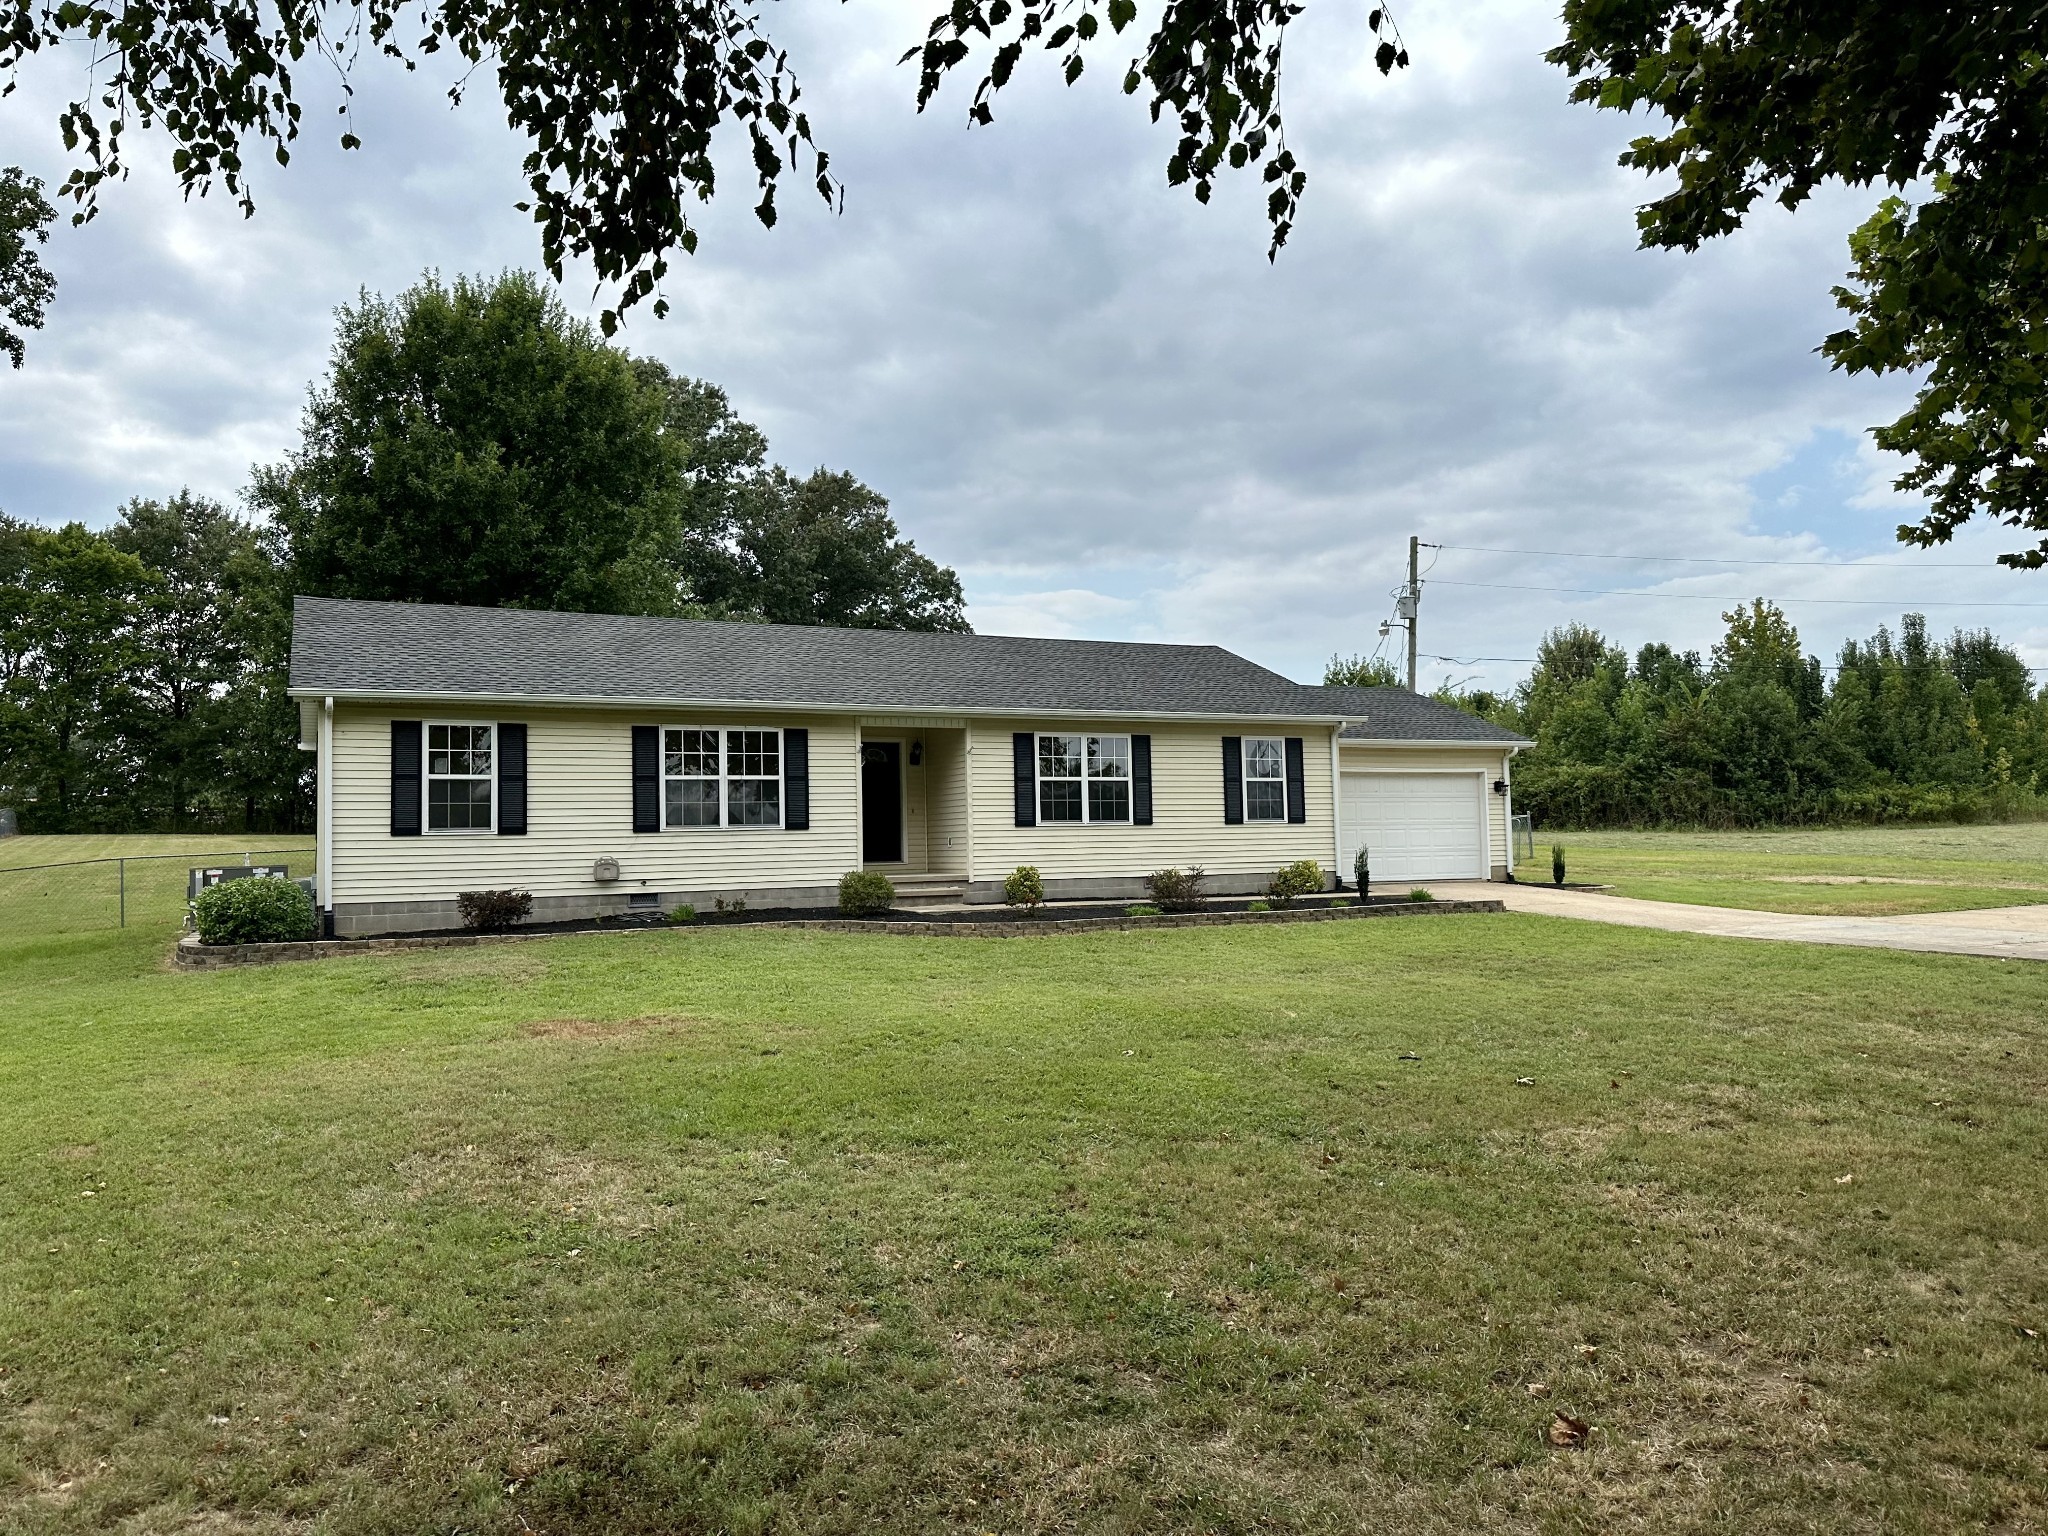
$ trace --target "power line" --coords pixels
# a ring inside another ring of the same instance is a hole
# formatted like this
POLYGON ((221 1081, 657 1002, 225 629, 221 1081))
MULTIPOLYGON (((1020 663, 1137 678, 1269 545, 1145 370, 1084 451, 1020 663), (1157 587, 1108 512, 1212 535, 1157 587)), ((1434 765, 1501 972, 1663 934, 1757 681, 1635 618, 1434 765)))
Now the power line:
POLYGON ((1461 551, 1544 557, 1648 563, 1683 563, 1775 567, 1816 567, 1842 569, 1965 570, 1984 572, 2003 568, 1989 564, 1946 562, 1887 562, 1800 560, 1767 560, 1724 557, 1690 557, 1539 550, 1478 546, 1438 545, 1440 549, 1461 551))
MULTIPOLYGON (((1548 586, 1475 582, 1438 578, 1435 584, 1487 589, 1657 599, 1674 599, 1740 604, 1748 603, 1754 595, 1737 596, 1612 589, 1584 589, 1548 586)), ((1927 601, 1884 598, 1826 598, 1800 595, 1766 601, 1873 607, 1895 607, 1908 611, 1932 608, 2048 609, 2048 603, 2032 603, 1985 601, 1927 601)))

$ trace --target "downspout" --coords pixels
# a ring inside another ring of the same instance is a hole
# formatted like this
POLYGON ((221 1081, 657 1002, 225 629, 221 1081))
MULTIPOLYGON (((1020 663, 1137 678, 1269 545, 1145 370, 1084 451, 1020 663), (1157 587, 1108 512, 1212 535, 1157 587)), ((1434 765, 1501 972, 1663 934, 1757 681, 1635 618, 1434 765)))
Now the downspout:
POLYGON ((1516 854, 1512 805, 1512 760, 1519 748, 1511 748, 1504 754, 1502 776, 1508 788, 1502 798, 1504 803, 1503 824, 1506 837, 1506 862, 1507 881, 1514 884, 1516 854))
POLYGON ((974 720, 968 716, 962 734, 962 774, 964 831, 966 843, 963 899, 969 899, 974 878, 975 837, 974 764, 973 760, 974 738, 974 720))
POLYGON ((316 857, 323 937, 332 937, 334 933, 333 892, 333 736, 334 698, 327 695, 323 703, 316 760, 316 857))
POLYGON ((1347 722, 1339 722, 1332 730, 1330 739, 1333 851, 1333 870, 1335 889, 1344 889, 1344 872, 1342 858, 1343 840, 1341 818, 1341 766, 1340 739, 1347 722))

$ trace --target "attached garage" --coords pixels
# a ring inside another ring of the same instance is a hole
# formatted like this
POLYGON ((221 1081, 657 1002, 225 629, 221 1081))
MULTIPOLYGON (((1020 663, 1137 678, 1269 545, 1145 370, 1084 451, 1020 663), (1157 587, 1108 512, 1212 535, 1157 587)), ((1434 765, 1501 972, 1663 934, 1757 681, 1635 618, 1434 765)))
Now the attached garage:
POLYGON ((1344 771, 1342 777, 1341 823, 1345 840, 1345 870, 1351 869, 1361 844, 1369 849, 1371 874, 1375 881, 1486 879, 1490 873, 1486 816, 1487 783, 1483 772, 1344 771))
POLYGON ((1368 848, 1374 884, 1506 878, 1511 872, 1511 768, 1514 752, 1530 744, 1522 737, 1441 702, 1395 687, 1368 689, 1369 713, 1364 721, 1345 727, 1339 741, 1339 837, 1343 874, 1349 878, 1360 846, 1368 848))

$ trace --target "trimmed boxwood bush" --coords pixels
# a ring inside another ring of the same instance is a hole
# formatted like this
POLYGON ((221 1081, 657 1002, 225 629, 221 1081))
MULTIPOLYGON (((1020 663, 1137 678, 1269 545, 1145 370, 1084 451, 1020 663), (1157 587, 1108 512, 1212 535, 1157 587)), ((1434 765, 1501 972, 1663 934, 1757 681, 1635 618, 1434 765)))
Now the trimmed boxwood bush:
POLYGON ((502 932, 522 921, 532 913, 532 895, 524 890, 480 890, 457 893, 458 913, 465 928, 480 932, 502 932))
POLYGON ((1275 873, 1266 893, 1274 906, 1283 909, 1290 907, 1300 897, 1318 893, 1322 890, 1324 877, 1320 865, 1314 859, 1304 859, 1286 866, 1275 873))
POLYGON ((892 882, 880 871, 854 870, 842 876, 838 885, 838 907, 842 914, 851 917, 869 916, 890 909, 896 893, 892 882))
POLYGON ((1014 869, 1004 882, 1004 900, 1007 905, 1024 907, 1031 911, 1044 903, 1045 897, 1042 876, 1035 866, 1021 865, 1014 869))
POLYGON ((312 900, 296 882, 283 878, 258 876, 224 881, 201 892, 194 905, 195 923, 202 944, 235 944, 303 941, 317 936, 317 918, 312 900))

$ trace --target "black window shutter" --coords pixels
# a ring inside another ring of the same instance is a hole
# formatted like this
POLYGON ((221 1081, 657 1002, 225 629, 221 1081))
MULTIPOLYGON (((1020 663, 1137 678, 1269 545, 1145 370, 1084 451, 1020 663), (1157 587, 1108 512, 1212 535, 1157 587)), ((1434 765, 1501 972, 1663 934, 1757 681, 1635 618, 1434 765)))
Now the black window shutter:
POLYGON ((1304 747, 1304 738, 1288 736, 1285 740, 1285 767, 1287 804, 1287 822, 1297 824, 1306 823, 1304 747))
POLYGON ((1149 734, 1134 734, 1131 739, 1132 801, 1132 819, 1134 825, 1152 825, 1153 821, 1152 739, 1149 734))
POLYGON ((631 728, 632 790, 633 832, 638 833, 658 832, 660 828, 660 757, 658 728, 650 725, 636 725, 631 728))
POLYGON ((1034 732, 1013 732, 1013 766, 1014 824, 1019 827, 1036 826, 1036 744, 1034 732))
POLYGON ((496 728, 496 748, 498 805, 497 812, 498 832, 502 835, 526 835, 528 829, 527 726, 523 723, 499 723, 496 728))
POLYGON ((784 788, 783 824, 786 830, 809 830, 810 784, 807 728, 785 728, 782 733, 784 788))
POLYGON ((1244 822, 1242 737, 1226 736, 1222 738, 1224 819, 1225 825, 1238 825, 1244 822))
POLYGON ((421 836, 422 798, 422 722, 418 720, 392 720, 391 728, 391 836, 421 836))

